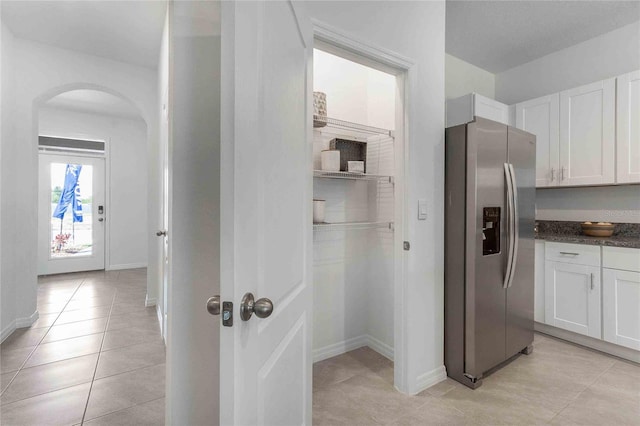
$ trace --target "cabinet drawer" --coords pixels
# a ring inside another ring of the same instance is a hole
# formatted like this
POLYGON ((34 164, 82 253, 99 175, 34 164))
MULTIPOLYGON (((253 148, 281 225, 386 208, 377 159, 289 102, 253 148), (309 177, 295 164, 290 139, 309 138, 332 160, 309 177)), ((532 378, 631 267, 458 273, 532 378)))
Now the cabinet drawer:
POLYGON ((640 249, 617 247, 612 247, 604 246, 602 249, 602 256, 603 267, 613 269, 640 272, 640 249))
POLYGON ((545 245, 545 259, 547 260, 566 263, 593 266, 600 266, 600 246, 595 246, 576 244, 572 244, 551 242, 547 242, 545 245))

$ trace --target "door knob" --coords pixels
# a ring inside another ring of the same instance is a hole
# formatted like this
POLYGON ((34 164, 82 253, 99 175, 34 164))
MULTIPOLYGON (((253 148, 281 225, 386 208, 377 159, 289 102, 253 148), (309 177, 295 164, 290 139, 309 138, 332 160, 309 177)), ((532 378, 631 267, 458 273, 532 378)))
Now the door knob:
POLYGON ((241 302, 240 309, 240 316, 243 321, 248 321, 254 313, 260 318, 265 318, 270 316, 273 311, 273 304, 271 300, 267 298, 261 298, 254 302, 254 297, 252 293, 248 292, 244 296, 241 302))
POLYGON ((216 295, 208 299, 206 304, 208 312, 213 315, 219 315, 221 311, 220 307, 221 307, 220 295, 216 295))
POLYGON ((161 236, 165 236, 167 235, 167 231, 165 230, 161 230, 163 231, 158 231, 156 232, 156 236, 160 237, 161 236))

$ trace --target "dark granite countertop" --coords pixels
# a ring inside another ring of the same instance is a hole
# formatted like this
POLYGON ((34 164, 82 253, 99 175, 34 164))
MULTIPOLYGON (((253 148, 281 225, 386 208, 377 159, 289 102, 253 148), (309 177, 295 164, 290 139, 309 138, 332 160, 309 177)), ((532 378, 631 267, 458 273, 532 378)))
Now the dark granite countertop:
POLYGON ((580 222, 541 221, 537 221, 537 227, 538 231, 535 235, 536 239, 554 242, 607 246, 633 248, 640 248, 640 224, 616 223, 614 234, 610 237, 595 237, 585 236, 582 232, 580 222))
POLYGON ((607 238, 603 237, 593 237, 582 235, 577 235, 545 234, 538 233, 535 237, 537 239, 554 242, 595 245, 620 247, 635 248, 640 248, 640 238, 611 236, 607 238))

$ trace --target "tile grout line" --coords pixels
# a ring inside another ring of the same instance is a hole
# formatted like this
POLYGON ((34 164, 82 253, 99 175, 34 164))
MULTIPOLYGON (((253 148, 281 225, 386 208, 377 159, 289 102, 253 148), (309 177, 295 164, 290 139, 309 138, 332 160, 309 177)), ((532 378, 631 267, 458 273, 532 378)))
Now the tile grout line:
POLYGON ((146 404, 165 398, 165 396, 162 396, 162 397, 139 403, 137 403, 131 406, 107 413, 91 419, 88 419, 89 421, 102 418, 113 414, 119 413, 126 410, 146 404))
POLYGON ((43 335, 35 346, 25 359, 16 372, 16 373, 9 382, 2 392, 0 392, 1 397, 9 388, 14 381, 18 374, 23 370, 25 365, 33 355, 35 351, 39 348, 42 343, 43 338, 44 339, 60 316, 68 304, 72 299, 84 282, 84 277, 78 285, 65 304, 62 310, 58 314, 52 324, 47 327, 47 331, 43 335))
POLYGON ((599 374, 588 384, 573 398, 556 413, 548 422, 550 423, 566 409, 570 405, 576 401, 580 396, 594 384, 607 372, 614 366, 616 362, 608 367, 599 374))
POLYGON ((90 400, 91 394, 97 373, 97 369, 99 364, 100 358, 104 344, 109 323, 111 315, 115 302, 116 296, 119 290, 115 289, 111 304, 107 321, 100 346, 97 359, 96 360, 96 364, 91 382, 88 394, 87 399, 80 424, 81 425, 85 424, 84 423, 87 411, 90 400))

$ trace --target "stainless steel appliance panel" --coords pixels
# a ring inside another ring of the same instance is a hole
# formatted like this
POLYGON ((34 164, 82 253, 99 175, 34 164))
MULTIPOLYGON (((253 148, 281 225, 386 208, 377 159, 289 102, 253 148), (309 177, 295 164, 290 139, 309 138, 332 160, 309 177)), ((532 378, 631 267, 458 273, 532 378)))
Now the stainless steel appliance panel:
POLYGON ((514 268, 512 281, 507 290, 506 317, 506 357, 510 357, 532 345, 533 339, 534 260, 535 254, 534 228, 535 224, 535 173, 536 144, 535 135, 510 127, 508 133, 508 162, 513 166, 518 220, 517 252, 514 258, 514 268))
POLYGON ((467 204, 466 256, 465 356, 465 372, 475 377, 481 377, 483 373, 505 360, 505 329, 506 295, 503 286, 504 276, 507 263, 505 215, 501 214, 500 252, 483 256, 483 226, 484 208, 498 208, 501 212, 505 212, 505 181, 504 164, 507 160, 507 149, 508 137, 507 126, 488 120, 476 118, 475 122, 467 124, 467 204))
POLYGON ((454 379, 468 384, 468 380, 464 375, 465 331, 465 242, 466 170, 465 166, 467 153, 466 132, 466 125, 460 125, 446 129, 445 160, 445 285, 444 293, 445 309, 445 342, 444 355, 447 374, 454 379))

